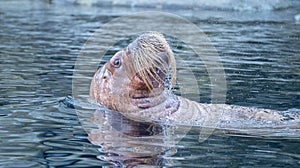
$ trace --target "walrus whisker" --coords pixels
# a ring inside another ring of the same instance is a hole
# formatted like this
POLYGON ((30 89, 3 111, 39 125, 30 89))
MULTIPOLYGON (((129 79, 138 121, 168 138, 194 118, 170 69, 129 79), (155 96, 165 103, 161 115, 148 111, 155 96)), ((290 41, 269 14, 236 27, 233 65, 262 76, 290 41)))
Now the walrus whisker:
POLYGON ((164 37, 160 33, 154 32, 150 32, 142 35, 135 40, 128 48, 132 62, 134 62, 133 67, 135 72, 139 72, 142 80, 143 80, 150 91, 153 88, 152 81, 149 76, 153 79, 160 83, 166 79, 159 80, 152 72, 155 67, 159 67, 161 71, 167 71, 171 70, 173 74, 172 75, 172 85, 175 85, 176 77, 176 63, 174 58, 173 53, 164 37))

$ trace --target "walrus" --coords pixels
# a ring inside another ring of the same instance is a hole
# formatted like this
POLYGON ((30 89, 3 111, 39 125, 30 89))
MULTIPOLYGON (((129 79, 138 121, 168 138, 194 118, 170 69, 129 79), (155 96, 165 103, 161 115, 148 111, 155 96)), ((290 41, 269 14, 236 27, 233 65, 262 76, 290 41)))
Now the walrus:
POLYGON ((119 51, 101 68, 94 74, 90 87, 90 97, 108 108, 119 112, 123 115, 132 119, 150 121, 157 121, 166 120, 171 122, 211 127, 216 128, 234 128, 238 129, 245 128, 255 128, 263 126, 269 127, 287 125, 293 125, 293 127, 299 127, 299 114, 289 114, 284 112, 268 109, 263 109, 224 104, 208 104, 195 102, 174 94, 172 90, 176 82, 176 63, 174 55, 168 43, 163 35, 157 32, 146 32, 138 37, 126 47, 119 51))
POLYGON ((99 69, 95 73, 91 82, 90 89, 90 97, 102 105, 93 114, 92 121, 97 127, 89 131, 89 139, 93 144, 101 146, 101 151, 105 153, 101 158, 107 161, 113 162, 121 167, 129 167, 139 165, 165 166, 172 163, 164 163, 169 161, 170 156, 176 153, 176 143, 181 140, 190 129, 190 126, 201 126, 200 139, 205 140, 210 134, 212 129, 226 130, 226 133, 259 135, 261 130, 262 135, 266 135, 264 128, 268 130, 276 128, 282 128, 286 131, 286 127, 299 129, 299 114, 278 111, 274 110, 223 104, 209 104, 196 102, 174 94, 172 89, 176 83, 176 63, 174 55, 168 43, 163 35, 157 32, 146 32, 138 37, 126 47, 114 54, 112 58, 99 69))

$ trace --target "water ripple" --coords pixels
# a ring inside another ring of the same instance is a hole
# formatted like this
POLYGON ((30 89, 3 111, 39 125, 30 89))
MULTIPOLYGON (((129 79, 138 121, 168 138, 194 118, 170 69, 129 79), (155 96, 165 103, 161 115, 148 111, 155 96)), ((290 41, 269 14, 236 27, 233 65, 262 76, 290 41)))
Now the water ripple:
MULTIPOLYGON (((137 11, 143 11, 144 9, 86 7, 73 5, 65 6, 59 2, 50 4, 45 1, 20 1, 13 0, 0 2, 0 121, 0 167, 92 167, 113 165, 106 159, 113 158, 121 158, 112 151, 108 152, 101 143, 94 145, 88 140, 88 136, 78 118, 74 107, 62 103, 66 96, 72 94, 72 79, 74 64, 82 46, 98 27, 114 18, 137 11)), ((300 109, 300 68, 299 49, 300 30, 293 17, 299 12, 297 6, 288 10, 261 12, 250 12, 198 10, 165 10, 184 16, 196 24, 207 34, 220 55, 225 69, 228 87, 227 103, 241 105, 285 110, 293 108, 300 109)), ((267 137, 232 134, 228 134, 223 130, 218 130, 206 142, 198 143, 199 128, 195 127, 177 144, 169 144, 170 149, 150 160, 172 167, 241 167, 246 166, 253 167, 257 166, 268 167, 296 167, 300 164, 299 147, 299 130, 286 130, 287 133, 273 131, 271 135, 266 132, 260 132, 267 137)), ((184 64, 178 64, 178 71, 184 73, 185 66, 189 66, 196 77, 200 87, 201 102, 211 102, 211 84, 206 68, 201 59, 185 44, 178 39, 167 36, 176 55, 185 60, 184 64)), ((165 147, 160 138, 153 138, 151 142, 133 138, 125 138, 107 137, 111 143, 124 142, 117 145, 129 143, 149 146, 158 149, 165 147)), ((103 60, 89 60, 102 65, 114 53, 128 43, 131 37, 112 47, 103 60)), ((80 104, 81 109, 90 111, 92 107, 80 104)), ((116 34, 126 36, 126 33, 121 30, 116 34)), ((92 47, 88 52, 95 54, 92 47)), ((181 89, 179 83, 176 89, 181 89)), ((90 117, 85 120, 90 122, 90 117)), ((123 150, 118 147, 117 151, 123 150)), ((88 87, 88 83, 83 85, 88 87)))

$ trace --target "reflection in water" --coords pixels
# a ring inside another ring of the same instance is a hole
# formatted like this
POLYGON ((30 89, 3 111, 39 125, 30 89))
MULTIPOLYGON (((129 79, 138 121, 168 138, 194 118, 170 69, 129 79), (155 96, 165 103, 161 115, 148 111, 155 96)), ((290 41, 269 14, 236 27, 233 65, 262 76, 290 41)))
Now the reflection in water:
POLYGON ((88 138, 92 143, 101 147, 100 151, 105 153, 98 158, 107 161, 112 162, 120 166, 151 165, 157 166, 170 165, 172 160, 164 158, 170 157, 176 153, 176 145, 186 134, 190 130, 190 126, 163 125, 159 123, 151 123, 149 122, 132 120, 127 118, 118 112, 103 107, 101 107, 93 113, 92 122, 95 125, 94 128, 88 129, 88 138))
POLYGON ((101 151, 105 153, 100 159, 112 162, 118 165, 126 166, 143 165, 152 165, 163 166, 163 156, 165 155, 166 151, 171 150, 170 144, 166 142, 164 134, 168 128, 164 128, 156 123, 145 123, 131 120, 126 118, 119 113, 111 110, 104 109, 102 110, 97 110, 94 114, 93 122, 97 125, 98 129, 92 129, 89 133, 89 140, 94 144, 101 146, 101 151))

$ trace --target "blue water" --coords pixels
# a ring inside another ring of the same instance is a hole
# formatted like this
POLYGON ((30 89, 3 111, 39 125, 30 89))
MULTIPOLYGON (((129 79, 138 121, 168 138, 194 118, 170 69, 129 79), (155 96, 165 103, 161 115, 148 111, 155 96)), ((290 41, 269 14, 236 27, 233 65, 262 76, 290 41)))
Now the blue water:
MULTIPOLYGON (((163 165, 171 167, 300 167, 300 141, 299 130, 282 135, 276 133, 265 135, 230 134, 222 130, 218 130, 206 140, 202 142, 198 142, 200 127, 194 127, 177 143, 173 144, 167 139, 171 134, 169 126, 159 125, 154 125, 153 129, 140 135, 141 130, 150 124, 133 123, 121 117, 117 118, 115 122, 121 121, 136 133, 127 137, 119 136, 109 137, 110 131, 99 135, 109 135, 100 143, 96 143, 86 131, 72 106, 72 99, 69 104, 64 101, 67 96, 72 96, 72 79, 75 62, 84 44, 97 28, 114 18, 139 11, 150 10, 161 10, 182 16, 199 26, 206 34, 212 42, 221 57, 226 74, 227 88, 226 103, 231 104, 279 110, 300 109, 300 25, 294 20, 294 16, 299 13, 300 7, 296 5, 287 9, 277 10, 249 11, 216 10, 163 9, 115 7, 92 7, 43 1, 0 1, 0 56, 1 60, 0 73, 0 167, 98 167, 116 164, 121 165, 133 165, 144 160, 153 165, 163 165), (130 150, 137 146, 145 152, 145 146, 155 150, 154 155, 139 158, 129 155, 120 158, 117 153, 124 148, 130 150), (157 137, 154 142, 152 135, 163 135, 157 137)), ((174 53, 183 58, 187 57, 192 61, 185 61, 196 75, 200 90, 200 102, 211 102, 211 83, 205 66, 191 50, 175 38, 170 38, 174 53)), ((101 110, 97 112, 93 106, 89 107, 86 102, 77 104, 79 110, 93 112, 87 120, 96 123, 101 121, 90 120, 95 115, 102 115, 101 110)), ((107 54, 106 60, 126 42, 117 43, 107 54)), ((178 64, 178 69, 183 68, 178 64)), ((89 82, 82 85, 88 86, 89 82)))

